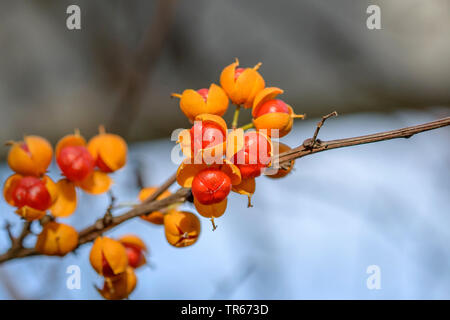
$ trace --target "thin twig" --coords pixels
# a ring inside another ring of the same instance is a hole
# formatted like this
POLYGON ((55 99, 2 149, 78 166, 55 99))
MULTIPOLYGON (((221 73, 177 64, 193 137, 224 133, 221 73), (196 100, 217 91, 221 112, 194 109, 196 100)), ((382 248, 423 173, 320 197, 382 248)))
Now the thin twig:
MULTIPOLYGON (((450 116, 442 119, 415 126, 363 136, 327 141, 316 140, 312 148, 308 148, 303 145, 281 154, 274 161, 278 160, 282 164, 301 157, 323 151, 357 145, 399 138, 408 138, 415 134, 443 127, 450 125, 450 116)), ((95 222, 95 223, 79 232, 79 246, 92 241, 100 235, 107 231, 124 222, 135 217, 150 213, 167 207, 173 204, 185 202, 191 195, 191 190, 188 188, 181 188, 173 194, 161 200, 155 200, 161 194, 176 181, 176 175, 174 174, 163 184, 158 189, 154 194, 141 204, 131 209, 123 214, 112 218, 111 224, 105 225, 102 217, 95 222)), ((13 259, 39 255, 33 248, 22 248, 15 250, 9 250, 4 254, 0 256, 0 263, 13 259)))
POLYGON ((26 237, 31 233, 31 222, 27 221, 25 221, 22 230, 18 238, 17 239, 18 246, 22 247, 23 246, 23 242, 26 237))

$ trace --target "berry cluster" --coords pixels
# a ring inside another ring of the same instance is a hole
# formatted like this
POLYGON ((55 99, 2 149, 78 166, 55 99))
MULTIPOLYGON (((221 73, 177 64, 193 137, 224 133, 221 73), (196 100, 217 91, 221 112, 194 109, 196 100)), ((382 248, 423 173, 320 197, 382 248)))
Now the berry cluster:
MULTIPOLYGON (((272 140, 286 135, 291 131, 294 118, 304 118, 304 115, 295 114, 291 106, 276 97, 284 92, 276 87, 266 87, 264 79, 258 71, 261 64, 257 64, 254 68, 240 68, 237 58, 235 62, 224 68, 220 76, 220 86, 212 84, 207 88, 197 90, 187 89, 181 94, 172 94, 172 96, 180 98, 180 109, 194 125, 189 129, 184 130, 179 134, 178 141, 185 158, 177 170, 177 181, 181 186, 192 188, 195 206, 200 215, 210 218, 215 229, 214 218, 220 217, 226 210, 227 198, 231 191, 248 196, 248 206, 251 206, 251 197, 255 191, 255 178, 259 177, 271 164, 272 157, 278 153, 290 150, 288 146, 272 140), (237 124, 240 108, 252 109, 253 122, 238 129, 237 124), (227 125, 222 117, 228 109, 229 100, 237 106, 231 129, 229 131, 227 125), (247 130, 253 128, 257 130, 247 130)), ((290 166, 267 176, 274 178, 286 176, 292 168, 294 162, 290 166)))
MULTIPOLYGON (((117 135, 106 133, 102 126, 99 133, 88 142, 77 131, 73 134, 63 137, 57 144, 54 153, 52 146, 46 139, 36 136, 26 136, 23 141, 15 142, 7 142, 11 147, 8 154, 8 164, 14 172, 5 182, 3 190, 4 197, 8 204, 16 208, 15 213, 27 221, 39 220, 42 228, 35 243, 35 249, 38 253, 51 256, 63 256, 77 248, 79 240, 79 234, 73 227, 56 221, 56 219, 71 216, 77 207, 77 187, 91 194, 101 194, 107 192, 112 184, 112 179, 107 175, 118 170, 126 164, 127 152, 127 146, 124 140, 117 135), (54 157, 63 177, 59 181, 55 182, 47 175, 47 171, 54 157)), ((138 251, 134 250, 135 260, 133 260, 133 252, 129 254, 130 266, 137 267, 138 251)), ((121 240, 129 252, 128 237, 121 240)), ((120 287, 122 279, 115 285, 120 287)), ((108 297, 108 292, 103 295, 108 297)))

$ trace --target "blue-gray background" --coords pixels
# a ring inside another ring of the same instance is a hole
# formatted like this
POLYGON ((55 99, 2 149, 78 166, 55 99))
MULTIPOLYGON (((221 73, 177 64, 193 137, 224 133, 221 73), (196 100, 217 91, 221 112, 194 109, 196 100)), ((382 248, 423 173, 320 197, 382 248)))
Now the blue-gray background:
MULTIPOLYGON (((307 112, 309 119, 298 123, 283 142, 295 147, 312 135, 319 116, 337 110, 341 116, 327 121, 320 134, 321 139, 342 138, 398 128, 433 120, 450 114, 450 3, 446 0, 369 1, 381 5, 383 30, 369 31, 365 25, 367 1, 276 1, 257 0, 247 1, 179 1, 159 12, 164 1, 0 1, 0 140, 20 139, 24 133, 44 135, 53 141, 79 127, 86 136, 92 135, 100 122, 124 135, 130 143, 130 161, 126 168, 115 174, 114 192, 121 201, 135 201, 138 192, 134 169, 139 165, 146 185, 162 183, 177 167, 169 160, 173 143, 168 140, 172 129, 189 126, 174 100, 168 98, 170 92, 206 86, 211 81, 218 82, 220 70, 237 56, 245 66, 263 61, 262 72, 268 83, 286 89, 285 98, 297 112, 307 112), (171 23, 156 25, 167 36, 147 54, 156 56, 145 68, 134 64, 135 53, 158 34, 151 26, 162 13, 171 23), (73 3, 79 4, 83 14, 82 31, 69 31, 65 28, 66 6, 73 3), (123 101, 123 93, 134 67, 141 73, 141 89, 123 101)), ((449 128, 444 128, 404 139, 330 151, 303 158, 297 162, 295 171, 285 179, 275 181, 264 177, 258 179, 253 208, 247 210, 245 196, 232 195, 226 214, 217 221, 219 228, 213 233, 208 220, 202 218, 202 233, 197 244, 189 248, 177 249, 167 245, 162 228, 137 219, 126 223, 107 234, 113 236, 136 232, 149 245, 151 266, 138 270, 138 286, 131 299, 249 299, 336 298, 389 299, 450 298, 449 128), (366 268, 377 264, 381 271, 381 290, 368 290, 366 268)), ((89 244, 63 259, 37 257, 0 264, 0 298, 99 299, 93 287, 102 283, 88 263, 89 244), (65 269, 72 264, 81 266, 82 290, 67 290, 65 269)), ((95 197, 80 193, 80 204, 74 216, 62 220, 81 230, 103 214, 108 203, 107 196, 95 197)), ((12 221, 16 233, 21 222, 4 201, 0 199, 0 222, 12 221)), ((6 250, 9 244, 6 232, 0 230, 0 252, 6 250)), ((0 181, 4 181, 11 173, 4 162, 0 166, 0 181)), ((58 172, 53 164, 50 175, 58 179, 58 172)), ((26 245, 33 245, 34 238, 30 237, 26 245)), ((2 148, 2 158, 8 148, 2 148)))

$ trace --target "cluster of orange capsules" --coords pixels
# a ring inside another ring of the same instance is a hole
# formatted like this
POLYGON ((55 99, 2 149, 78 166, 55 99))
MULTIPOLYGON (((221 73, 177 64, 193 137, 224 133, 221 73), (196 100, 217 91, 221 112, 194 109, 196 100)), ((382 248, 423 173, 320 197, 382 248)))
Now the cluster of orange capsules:
POLYGON ((251 197, 255 191, 255 179, 263 173, 272 178, 285 177, 292 169, 294 162, 284 168, 279 168, 268 173, 273 157, 282 152, 290 150, 288 146, 275 140, 286 135, 291 131, 294 118, 305 118, 294 113, 292 107, 276 97, 284 92, 278 87, 266 87, 264 79, 258 71, 260 63, 252 68, 240 68, 237 58, 235 62, 224 68, 220 76, 220 86, 213 83, 210 87, 197 90, 188 89, 181 94, 171 94, 180 99, 180 107, 182 111, 193 124, 192 128, 184 130, 179 134, 178 141, 185 158, 177 170, 177 181, 180 186, 191 188, 195 206, 200 215, 211 219, 214 231, 216 227, 214 219, 223 215, 227 206, 227 198, 231 191, 248 196, 248 206, 251 207, 251 197), (238 128, 237 123, 241 108, 252 110, 252 123, 238 128), (230 130, 222 117, 228 109, 230 100, 236 107, 230 130))
MULTIPOLYGON (((171 95, 180 98, 180 108, 194 126, 181 132, 178 141, 185 158, 177 170, 177 181, 180 186, 191 188, 195 207, 199 214, 210 219, 215 230, 214 219, 223 215, 227 206, 227 198, 231 191, 248 196, 248 206, 251 206, 251 197, 255 191, 255 180, 270 166, 273 156, 291 148, 279 142, 271 141, 275 137, 283 137, 291 131, 294 117, 303 119, 304 115, 296 115, 288 104, 276 97, 284 92, 276 87, 266 87, 264 79, 258 71, 260 64, 252 68, 241 68, 237 60, 223 69, 220 78, 221 87, 212 83, 209 88, 195 90, 189 89, 180 94, 171 95), (253 122, 238 129, 237 124, 240 108, 252 110, 253 122), (232 125, 230 130, 222 117, 228 109, 230 100, 236 107, 232 125)), ((72 215, 77 206, 77 188, 96 196, 109 190, 113 182, 109 174, 123 168, 127 161, 127 144, 120 136, 106 132, 101 126, 98 134, 87 142, 78 131, 62 138, 57 144, 54 151, 48 140, 38 136, 26 136, 23 141, 9 143, 8 165, 15 172, 5 182, 3 192, 6 202, 16 208, 15 213, 27 221, 39 221, 42 227, 35 244, 36 251, 44 255, 63 256, 77 248, 79 243, 79 233, 71 226, 58 221, 72 215), (54 156, 63 177, 56 183, 46 174, 54 156)), ((106 299, 126 299, 136 286, 137 280, 134 270, 146 263, 147 247, 138 236, 126 235, 116 240, 102 235, 95 240, 90 253, 90 262, 95 271, 104 277, 104 286, 97 291, 106 299)), ((179 204, 174 204, 164 209, 141 216, 142 219, 157 225, 163 225, 168 243, 176 247, 186 247, 196 243, 200 233, 200 220, 193 212, 179 210, 179 204)), ((141 190, 138 197, 140 201, 145 201, 156 191, 157 187, 149 187, 141 190)), ((288 168, 281 168, 267 177, 278 178, 288 175, 294 164, 293 160, 288 168)), ((165 191, 157 199, 162 199, 170 195, 170 191, 165 191)))

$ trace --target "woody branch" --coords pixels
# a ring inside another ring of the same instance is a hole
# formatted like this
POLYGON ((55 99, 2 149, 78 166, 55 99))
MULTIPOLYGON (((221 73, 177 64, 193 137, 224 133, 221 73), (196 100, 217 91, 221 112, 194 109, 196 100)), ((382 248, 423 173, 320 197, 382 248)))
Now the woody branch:
MULTIPOLYGON (((323 151, 346 147, 383 141, 400 138, 409 138, 416 134, 436 129, 450 125, 450 117, 444 118, 419 125, 362 136, 327 141, 323 141, 317 138, 319 131, 326 119, 338 114, 334 112, 324 116, 317 126, 313 137, 305 140, 300 146, 280 154, 273 159, 273 163, 283 165, 289 164, 292 160, 323 151)), ((173 204, 185 202, 191 196, 191 190, 188 188, 181 188, 173 194, 161 200, 155 200, 176 181, 176 175, 174 174, 167 179, 148 199, 141 204, 135 206, 127 212, 109 219, 99 218, 95 223, 79 232, 79 239, 78 246, 92 241, 100 235, 128 220, 139 216, 163 209, 173 204)), ((10 231, 9 224, 6 228, 11 239, 11 248, 6 252, 0 256, 0 263, 15 259, 33 256, 40 255, 34 248, 27 248, 23 247, 23 241, 30 232, 30 223, 25 221, 23 229, 19 236, 15 238, 10 231)))

